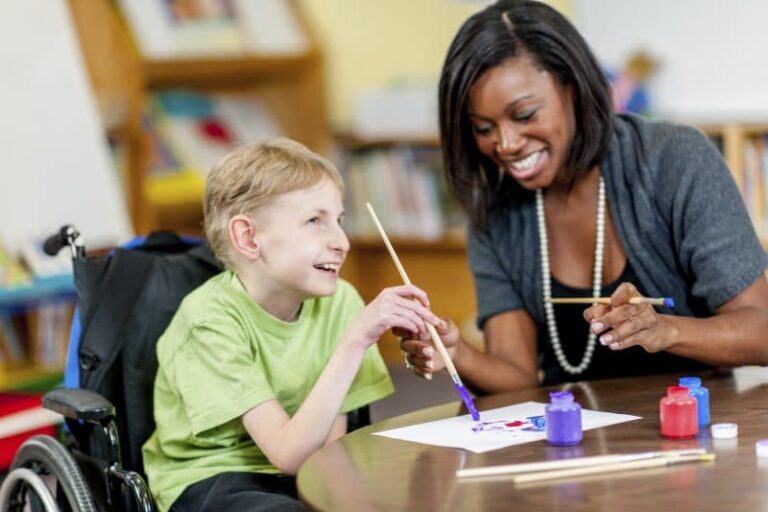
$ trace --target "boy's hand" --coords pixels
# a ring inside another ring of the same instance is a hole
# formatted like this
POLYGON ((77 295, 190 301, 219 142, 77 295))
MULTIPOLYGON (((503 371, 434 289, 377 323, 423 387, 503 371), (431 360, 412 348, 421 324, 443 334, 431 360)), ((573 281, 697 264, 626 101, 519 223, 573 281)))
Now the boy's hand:
MULTIPOLYGON (((431 380, 432 375, 445 367, 444 361, 435 347, 428 334, 414 333, 397 329, 394 333, 402 338, 400 344, 407 363, 411 366, 415 374, 431 380)), ((454 322, 447 318, 443 318, 441 325, 436 326, 436 330, 442 341, 445 348, 452 360, 455 359, 460 339, 460 333, 454 322)))
POLYGON ((441 320, 428 309, 429 303, 426 293, 413 285, 403 285, 385 289, 361 311, 347 332, 351 340, 360 341, 365 348, 374 343, 389 329, 396 329, 416 333, 421 337, 429 337, 425 322, 438 326, 442 324, 441 320))

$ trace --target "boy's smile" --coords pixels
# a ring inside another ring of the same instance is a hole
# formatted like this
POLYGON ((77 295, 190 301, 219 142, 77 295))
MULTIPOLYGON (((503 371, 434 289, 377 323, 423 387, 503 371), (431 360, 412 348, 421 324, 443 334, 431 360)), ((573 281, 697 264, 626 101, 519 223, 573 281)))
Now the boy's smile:
POLYGON ((349 242, 341 226, 344 214, 341 191, 330 180, 324 179, 312 187, 293 191, 277 196, 254 214, 254 241, 258 248, 258 256, 247 273, 252 276, 253 283, 243 283, 250 295, 266 310, 277 317, 286 320, 293 320, 302 302, 308 298, 326 296, 334 294, 340 269, 349 249, 349 242))

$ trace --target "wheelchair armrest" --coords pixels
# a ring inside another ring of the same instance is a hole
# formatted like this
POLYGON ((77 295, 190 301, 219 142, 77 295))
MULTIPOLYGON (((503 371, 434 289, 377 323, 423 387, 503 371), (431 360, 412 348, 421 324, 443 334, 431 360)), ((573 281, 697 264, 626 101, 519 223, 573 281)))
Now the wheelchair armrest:
POLYGON ((111 402, 98 393, 89 390, 72 388, 58 388, 45 394, 42 401, 43 407, 63 415, 67 418, 101 423, 105 420, 115 417, 115 407, 111 402))

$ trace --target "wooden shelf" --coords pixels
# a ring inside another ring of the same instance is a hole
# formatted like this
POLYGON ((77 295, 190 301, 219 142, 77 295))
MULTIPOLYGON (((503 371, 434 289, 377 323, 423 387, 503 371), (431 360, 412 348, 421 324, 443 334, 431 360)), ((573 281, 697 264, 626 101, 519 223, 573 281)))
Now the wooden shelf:
POLYGON ((706 134, 712 136, 720 136, 729 131, 735 131, 745 136, 751 136, 768 134, 768 123, 750 122, 743 122, 733 121, 735 122, 717 123, 704 123, 695 125, 706 134))
MULTIPOLYGON (((416 251, 427 252, 462 252, 466 250, 465 236, 457 234, 458 235, 451 235, 438 239, 411 238, 399 237, 395 237, 390 240, 395 249, 398 253, 403 251, 412 252, 416 251)), ((350 239, 352 251, 385 251, 387 250, 381 238, 377 237, 353 237, 350 239)))
POLYGON ((75 298, 75 290, 72 274, 67 274, 43 278, 35 278, 29 285, 10 288, 0 288, 0 312, 4 313, 24 310, 42 302, 51 301, 67 301, 75 298))
POLYGON ((339 146, 351 151, 360 150, 389 148, 395 146, 437 147, 439 147, 440 143, 439 139, 432 137, 410 137, 406 136, 402 137, 382 138, 362 138, 353 134, 345 133, 340 133, 335 135, 336 142, 339 146))
POLYGON ((6 391, 21 390, 33 388, 40 388, 44 389, 52 387, 50 384, 54 384, 62 379, 64 370, 60 369, 31 365, 11 368, 7 368, 0 366, 0 391, 6 391))
POLYGON ((231 85, 251 82, 255 80, 268 78, 283 74, 296 72, 321 56, 316 49, 296 55, 256 56, 167 60, 150 60, 143 63, 147 86, 157 88, 191 86, 231 85))
POLYGON ((172 208, 176 207, 187 208, 192 205, 200 205, 205 185, 205 180, 199 172, 189 170, 163 176, 151 176, 145 182, 144 193, 147 201, 157 208, 172 208))

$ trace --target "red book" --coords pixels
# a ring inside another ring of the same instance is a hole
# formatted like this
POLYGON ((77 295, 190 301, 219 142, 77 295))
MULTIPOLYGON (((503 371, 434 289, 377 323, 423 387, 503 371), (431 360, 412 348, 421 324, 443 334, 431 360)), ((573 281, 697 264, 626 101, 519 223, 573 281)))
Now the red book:
POLYGON ((28 438, 39 434, 56 435, 56 424, 61 423, 61 416, 41 408, 42 395, 38 394, 6 393, 0 393, 0 470, 8 469, 16 452, 22 443, 28 438))

